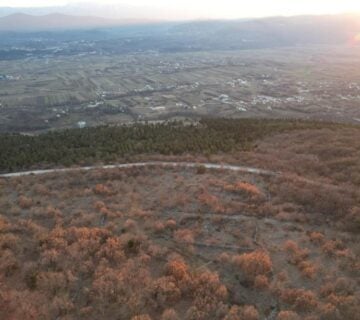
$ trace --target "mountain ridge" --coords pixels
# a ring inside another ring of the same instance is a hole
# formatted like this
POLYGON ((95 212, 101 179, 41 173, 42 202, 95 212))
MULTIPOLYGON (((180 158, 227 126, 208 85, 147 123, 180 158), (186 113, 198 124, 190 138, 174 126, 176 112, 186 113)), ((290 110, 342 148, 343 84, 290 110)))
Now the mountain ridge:
POLYGON ((59 13, 51 13, 43 15, 32 15, 21 12, 16 13, 4 17, 0 17, 0 31, 32 31, 53 30, 80 29, 106 27, 114 27, 124 25, 147 23, 151 21, 139 19, 110 19, 94 16, 78 16, 59 13))

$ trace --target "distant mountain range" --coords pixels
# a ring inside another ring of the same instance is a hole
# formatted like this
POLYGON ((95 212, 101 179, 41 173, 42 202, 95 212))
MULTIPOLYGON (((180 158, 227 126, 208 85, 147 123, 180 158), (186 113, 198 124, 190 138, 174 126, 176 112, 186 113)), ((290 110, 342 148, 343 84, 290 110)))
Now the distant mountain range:
POLYGON ((47 15, 55 13, 77 16, 96 16, 111 19, 127 19, 137 17, 141 17, 141 10, 137 13, 135 8, 131 6, 117 5, 99 5, 92 3, 83 3, 81 4, 72 4, 61 6, 33 7, 0 7, 0 17, 2 17, 18 13, 22 13, 30 15, 47 15))
MULTIPOLYGON (((142 50, 222 50, 260 48, 314 44, 327 44, 360 43, 360 15, 298 16, 292 17, 280 17, 234 20, 220 20, 160 23, 156 20, 134 19, 112 19, 94 16, 76 16, 57 13, 42 15, 32 15, 21 13, 16 13, 0 18, 0 32, 15 31, 21 32, 65 30, 81 30, 98 29, 103 35, 101 40, 107 38, 117 39, 126 38, 133 38, 131 42, 121 41, 121 48, 127 48, 131 51, 142 50), (110 29, 110 27, 123 27, 110 29)), ((86 34, 86 38, 91 38, 92 34, 86 34)), ((118 50, 116 46, 111 46, 113 50, 118 50)), ((83 38, 84 32, 77 36, 83 38)))
POLYGON ((62 6, 52 7, 25 7, 21 8, 5 7, 0 7, 0 17, 8 16, 12 14, 21 13, 41 16, 55 13, 76 16, 94 16, 116 20, 161 20, 166 21, 179 19, 184 20, 190 20, 199 18, 196 14, 187 12, 186 8, 182 9, 178 8, 168 8, 165 10, 155 6, 136 6, 120 4, 83 3, 74 3, 62 6))
POLYGON ((37 16, 21 13, 16 13, 0 18, 0 31, 41 31, 62 30, 66 29, 70 30, 79 29, 98 28, 118 26, 124 25, 145 23, 147 20, 136 19, 128 19, 118 20, 92 16, 74 16, 56 13, 41 16, 37 16))
POLYGON ((203 39, 207 38, 210 41, 220 43, 236 43, 241 42, 276 43, 285 45, 304 44, 322 44, 343 43, 347 41, 352 41, 356 37, 360 39, 360 15, 350 14, 345 14, 341 15, 305 16, 283 17, 276 17, 255 19, 224 21, 198 21, 179 24, 172 29, 173 33, 195 37, 203 39))

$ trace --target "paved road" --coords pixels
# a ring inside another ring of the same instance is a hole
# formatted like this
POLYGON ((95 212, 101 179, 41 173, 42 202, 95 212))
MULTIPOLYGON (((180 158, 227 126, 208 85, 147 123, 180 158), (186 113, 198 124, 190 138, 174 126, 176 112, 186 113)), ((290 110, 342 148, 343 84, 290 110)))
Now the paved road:
POLYGON ((0 178, 5 178, 18 177, 32 175, 42 175, 50 173, 62 173, 82 171, 86 171, 98 169, 108 169, 142 167, 152 166, 175 167, 181 167, 194 168, 202 166, 208 169, 223 170, 248 173, 254 174, 261 175, 273 176, 279 174, 275 172, 249 167, 231 165, 221 164, 206 163, 184 162, 159 162, 153 161, 151 162, 146 162, 132 163, 109 165, 97 166, 93 166, 70 168, 59 169, 37 170, 21 172, 10 173, 4 174, 0 174, 0 178))

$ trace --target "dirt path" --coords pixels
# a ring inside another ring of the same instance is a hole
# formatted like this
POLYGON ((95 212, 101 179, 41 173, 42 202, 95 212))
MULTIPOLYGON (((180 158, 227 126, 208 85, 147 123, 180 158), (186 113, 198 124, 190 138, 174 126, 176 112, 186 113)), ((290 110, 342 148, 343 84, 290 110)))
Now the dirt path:
POLYGON ((62 173, 82 171, 86 171, 98 169, 109 169, 141 167, 153 166, 174 167, 180 167, 195 168, 200 166, 209 169, 220 170, 224 170, 262 175, 272 176, 279 175, 276 172, 249 167, 231 165, 221 164, 206 163, 184 162, 146 162, 132 163, 109 165, 98 166, 94 166, 71 168, 58 169, 38 170, 19 172, 3 174, 0 175, 0 178, 5 178, 18 177, 30 175, 42 175, 50 173, 62 173))

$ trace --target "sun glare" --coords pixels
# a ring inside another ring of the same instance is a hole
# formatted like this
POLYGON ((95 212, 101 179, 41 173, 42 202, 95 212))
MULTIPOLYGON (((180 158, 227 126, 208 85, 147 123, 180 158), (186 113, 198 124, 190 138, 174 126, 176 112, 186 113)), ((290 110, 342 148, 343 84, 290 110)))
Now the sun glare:
POLYGON ((353 37, 352 42, 354 45, 359 45, 360 43, 360 32, 358 33, 353 37))

